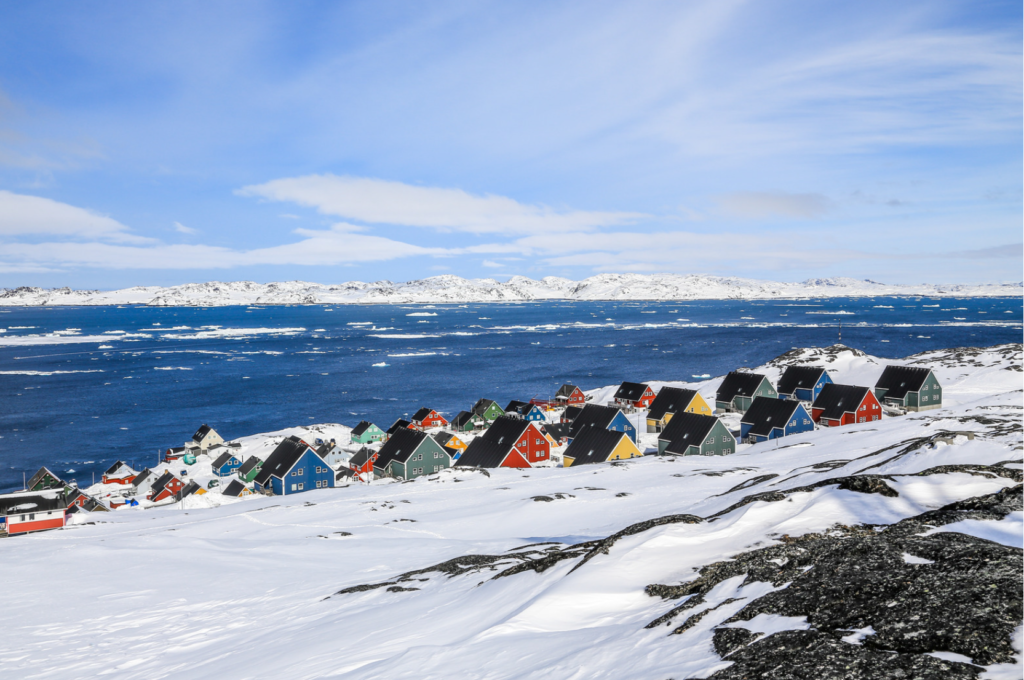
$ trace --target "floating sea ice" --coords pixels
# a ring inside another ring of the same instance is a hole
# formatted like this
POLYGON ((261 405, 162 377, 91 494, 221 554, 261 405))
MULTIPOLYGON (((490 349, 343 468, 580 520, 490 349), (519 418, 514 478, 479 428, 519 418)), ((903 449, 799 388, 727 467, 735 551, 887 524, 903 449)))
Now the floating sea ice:
POLYGON ((371 365, 374 367, 386 367, 390 365, 384 362, 379 362, 381 363, 375 363, 371 365))

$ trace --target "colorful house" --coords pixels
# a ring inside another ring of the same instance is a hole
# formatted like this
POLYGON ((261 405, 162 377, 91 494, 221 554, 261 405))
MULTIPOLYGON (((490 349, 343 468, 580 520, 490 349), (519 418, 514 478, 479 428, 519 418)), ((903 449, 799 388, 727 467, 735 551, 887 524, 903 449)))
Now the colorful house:
POLYGON ((797 400, 810 404, 815 400, 825 384, 829 384, 833 382, 827 371, 821 367, 789 366, 783 372, 778 382, 777 390, 779 399, 797 400))
POLYGON ((364 420, 357 424, 351 432, 351 443, 358 444, 365 444, 382 441, 386 438, 385 432, 371 422, 364 420))
POLYGON ((607 430, 625 432, 635 443, 637 439, 637 433, 635 427, 620 409, 613 407, 588 404, 572 422, 567 440, 570 443, 582 432, 589 428, 596 427, 607 430))
POLYGON ((432 474, 452 466, 450 454, 432 438, 423 432, 402 427, 392 435, 379 450, 377 460, 373 462, 375 476, 409 480, 428 474, 432 474))
POLYGON ((448 421, 435 410, 425 407, 421 407, 411 418, 411 422, 408 429, 415 429, 424 430, 430 428, 436 428, 448 426, 448 421))
POLYGON ((221 495, 236 498, 244 497, 252 495, 252 491, 243 483, 240 480, 236 479, 231 481, 228 485, 221 490, 221 495))
POLYGON ((453 433, 447 432, 439 432, 432 435, 433 439, 440 445, 447 450, 454 460, 457 460, 462 453, 466 450, 467 444, 453 433))
POLYGON ((149 493, 153 485, 157 480, 158 476, 151 468, 146 468, 136 476, 132 483, 133 489, 135 494, 145 496, 149 493))
POLYGON ((252 482, 259 473, 264 462, 256 456, 250 456, 238 470, 238 477, 246 483, 252 482))
POLYGON ((882 415, 881 407, 877 399, 870 389, 865 387, 834 384, 826 384, 813 404, 811 413, 813 420, 825 427, 832 427, 857 423, 871 422, 880 420, 882 415))
POLYGON ((242 466, 242 460, 237 456, 230 452, 224 452, 215 459, 212 464, 212 470, 214 474, 220 477, 230 476, 242 466))
POLYGON ((769 381, 764 375, 738 371, 733 371, 726 376, 716 394, 716 411, 732 411, 743 413, 748 409, 754 398, 760 396, 778 398, 778 393, 769 381))
POLYGON ((68 509, 75 507, 91 512, 109 512, 109 509, 98 500, 76 488, 70 491, 66 497, 68 509))
POLYGON ((911 411, 919 411, 940 408, 942 404, 942 390, 938 380, 932 370, 924 367, 886 366, 874 389, 874 396, 887 405, 899 407, 911 411))
POLYGON ((568 442, 569 434, 571 426, 569 423, 546 423, 542 425, 542 430, 553 446, 561 446, 568 442))
POLYGON ((692 390, 666 386, 662 388, 648 408, 646 419, 647 433, 657 433, 662 431, 675 414, 685 412, 712 415, 712 409, 698 392, 692 390))
POLYGON ((26 486, 26 490, 31 491, 39 491, 58 488, 65 489, 65 484, 60 478, 45 467, 41 467, 28 481, 26 486))
POLYGON ((203 424, 192 437, 191 442, 200 449, 200 451, 205 453, 208 449, 218 444, 223 444, 225 440, 212 428, 206 424, 203 424))
POLYGON ((174 498, 185 486, 184 482, 171 472, 167 471, 160 476, 153 484, 146 498, 155 503, 174 498))
POLYGON ((582 407, 586 401, 585 393, 578 387, 571 384, 563 384, 556 393, 553 401, 562 406, 578 406, 582 407))
POLYGON ((536 423, 519 418, 506 415, 497 419, 485 433, 475 438, 460 457, 456 465, 462 467, 495 468, 499 467, 528 468, 534 463, 548 460, 550 456, 550 443, 536 423))
POLYGON ((470 411, 477 414, 483 418, 486 424, 490 424, 505 413, 494 400, 487 399, 479 399, 470 411))
POLYGON ((315 447, 317 454, 331 467, 335 469, 346 463, 352 454, 339 446, 332 439, 330 442, 321 444, 315 447))
POLYGON ((505 414, 514 417, 518 417, 533 422, 543 422, 546 420, 544 412, 540 406, 531 402, 524 402, 513 399, 504 409, 505 414))
POLYGON ((190 480, 174 497, 176 501, 180 501, 185 498, 192 495, 204 495, 208 492, 194 480, 190 480))
POLYGON ((599 428, 589 428, 570 443, 563 454, 563 466, 568 467, 641 457, 643 455, 635 444, 626 433, 606 430, 599 428))
POLYGON ((658 442, 659 454, 684 455, 729 455, 736 451, 736 440, 718 417, 684 412, 673 417, 669 423, 659 436, 658 442))
POLYGON ((613 401, 616 406, 632 409, 637 408, 646 409, 654 400, 656 396, 654 392, 647 383, 623 382, 613 396, 613 401))
POLYGON ((451 427, 457 432, 470 432, 485 428, 487 424, 483 417, 470 411, 460 411, 451 422, 451 427))
POLYGON ((378 452, 367 447, 362 447, 348 462, 348 468, 357 474, 372 474, 374 465, 379 456, 378 452))
POLYGON ((132 483, 137 474, 132 468, 122 461, 118 460, 105 471, 102 476, 102 484, 115 484, 128 485, 132 483))
POLYGON ((275 495, 289 495, 334 486, 335 473, 312 447, 298 437, 289 436, 280 443, 270 455, 254 479, 254 490, 275 495))
POLYGON ((403 428, 407 428, 412 423, 407 420, 399 418, 390 426, 386 432, 384 441, 391 437, 394 433, 403 428))
POLYGON ((755 443, 803 432, 814 430, 814 421, 802 401, 764 397, 757 397, 741 418, 741 440, 748 443, 755 443))
POLYGON ((51 529, 62 528, 65 524, 67 505, 66 497, 63 489, 52 489, 36 492, 32 491, 0 495, 0 535, 13 535, 51 529))

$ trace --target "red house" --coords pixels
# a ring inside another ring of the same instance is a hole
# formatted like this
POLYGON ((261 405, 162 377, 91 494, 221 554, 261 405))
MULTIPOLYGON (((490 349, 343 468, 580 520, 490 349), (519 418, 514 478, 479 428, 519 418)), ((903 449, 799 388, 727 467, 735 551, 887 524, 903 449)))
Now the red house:
POLYGON ((563 384, 556 393, 554 401, 561 406, 581 406, 585 404, 586 399, 584 394, 580 388, 571 384, 563 384))
POLYGON ((616 405, 647 409, 654 400, 656 395, 652 389, 646 384, 630 382, 623 382, 615 394, 613 398, 616 405))
POLYGON ((49 529, 62 528, 65 524, 67 504, 63 489, 38 492, 26 492, 0 495, 0 535, 12 535, 49 529))
POLYGON ((348 464, 349 469, 358 474, 371 474, 373 471, 373 464, 378 458, 378 452, 363 446, 357 453, 353 455, 348 464))
POLYGON ((184 483, 171 472, 165 472, 153 485, 148 495, 148 499, 153 502, 159 502, 168 499, 173 499, 177 493, 184 488, 184 483))
POLYGON ((456 466, 490 468, 504 467, 519 468, 529 468, 535 463, 548 460, 550 455, 550 443, 534 422, 508 416, 502 416, 495 420, 485 433, 473 440, 455 463, 456 466))
POLYGON ((409 429, 422 430, 429 428, 444 427, 448 426, 448 421, 437 412, 424 406, 416 412, 412 417, 409 429))
POLYGON ((102 478, 102 483, 107 484, 113 484, 130 485, 135 480, 137 473, 132 468, 122 461, 118 460, 103 473, 102 478))
POLYGON ((882 410, 871 388, 827 383, 812 404, 812 419, 824 427, 831 427, 881 420, 882 410))

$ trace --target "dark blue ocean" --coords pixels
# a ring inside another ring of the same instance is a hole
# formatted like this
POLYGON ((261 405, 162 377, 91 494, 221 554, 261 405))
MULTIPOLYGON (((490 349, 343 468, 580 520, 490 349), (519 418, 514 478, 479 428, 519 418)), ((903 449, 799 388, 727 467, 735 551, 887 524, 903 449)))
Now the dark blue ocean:
POLYGON ((842 343, 882 357, 899 357, 930 349, 1022 341, 1022 299, 873 298, 798 301, 568 302, 418 306, 319 306, 192 308, 109 307, 0 308, 0 425, 0 489, 20 488, 23 472, 31 475, 41 464, 86 484, 116 458, 153 464, 160 449, 181 444, 204 422, 228 439, 308 423, 373 421, 384 427, 426 404, 449 415, 470 407, 480 396, 505 401, 550 396, 563 381, 588 389, 627 380, 692 380, 694 375, 719 375, 740 366, 754 367, 794 347, 830 345, 838 341, 841 324, 842 343))

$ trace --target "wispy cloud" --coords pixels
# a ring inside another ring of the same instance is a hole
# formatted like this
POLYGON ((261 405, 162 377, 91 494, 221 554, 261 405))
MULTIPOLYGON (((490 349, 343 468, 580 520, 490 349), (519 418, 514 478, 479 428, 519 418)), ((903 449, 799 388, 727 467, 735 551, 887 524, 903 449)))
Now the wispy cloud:
POLYGON ((185 234, 190 235, 198 234, 198 230, 184 225, 176 221, 174 224, 175 231, 185 234))
POLYGON ((129 243, 149 243, 154 241, 131 233, 128 227, 109 217, 92 211, 43 197, 19 194, 0 189, 0 236, 26 236, 33 237, 51 235, 129 243))
POLYGON ((789 218, 808 219, 822 217, 831 208, 831 201, 821 194, 798 194, 759 192, 737 192, 717 197, 717 203, 727 214, 744 219, 760 220, 778 218, 789 218))

